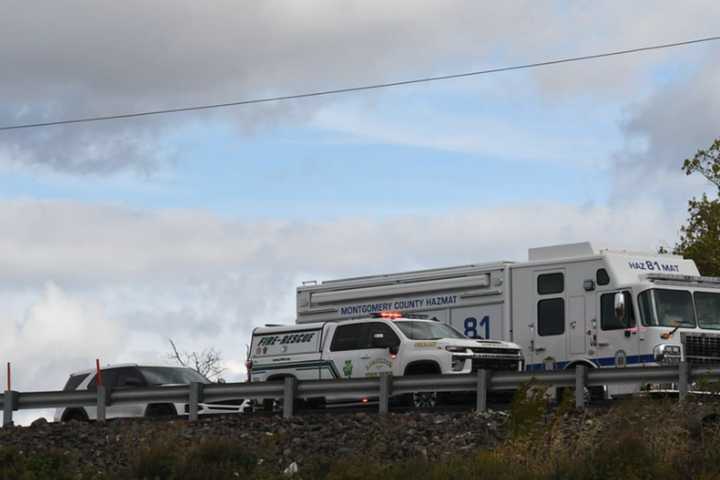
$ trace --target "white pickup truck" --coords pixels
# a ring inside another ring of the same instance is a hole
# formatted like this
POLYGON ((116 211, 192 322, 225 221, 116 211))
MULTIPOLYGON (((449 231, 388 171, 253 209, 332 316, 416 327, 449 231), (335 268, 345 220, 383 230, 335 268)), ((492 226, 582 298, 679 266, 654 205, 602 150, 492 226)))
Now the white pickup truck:
MULTIPOLYGON (((280 380, 289 375, 301 380, 373 377, 387 372, 395 376, 426 374, 466 374, 480 369, 520 371, 523 367, 523 355, 519 346, 510 342, 468 338, 449 325, 438 321, 406 317, 394 312, 383 312, 372 317, 332 322, 254 328, 248 367, 251 382, 280 380)), ((434 406, 437 402, 437 394, 417 393, 412 396, 412 404, 417 407, 434 406)), ((335 397, 322 400, 344 400, 335 397)))

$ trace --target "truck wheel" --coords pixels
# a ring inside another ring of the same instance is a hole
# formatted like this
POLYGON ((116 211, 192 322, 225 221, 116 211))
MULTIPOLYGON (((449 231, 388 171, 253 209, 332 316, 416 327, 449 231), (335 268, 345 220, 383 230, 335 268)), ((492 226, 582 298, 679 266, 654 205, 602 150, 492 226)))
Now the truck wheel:
POLYGON ((438 402, 438 396, 437 392, 416 392, 412 394, 412 406, 415 408, 433 408, 437 406, 438 402))
POLYGON ((76 421, 81 421, 83 422, 88 421, 88 417, 84 409, 73 409, 68 411, 63 415, 62 420, 63 422, 76 421))

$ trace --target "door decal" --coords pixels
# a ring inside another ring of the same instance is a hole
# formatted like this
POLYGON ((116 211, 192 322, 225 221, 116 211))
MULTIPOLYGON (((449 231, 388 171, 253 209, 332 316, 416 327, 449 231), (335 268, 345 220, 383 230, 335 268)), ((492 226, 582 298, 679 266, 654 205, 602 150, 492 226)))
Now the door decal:
POLYGON ((353 368, 352 361, 350 360, 346 360, 343 367, 343 372, 345 376, 350 377, 352 374, 353 368))

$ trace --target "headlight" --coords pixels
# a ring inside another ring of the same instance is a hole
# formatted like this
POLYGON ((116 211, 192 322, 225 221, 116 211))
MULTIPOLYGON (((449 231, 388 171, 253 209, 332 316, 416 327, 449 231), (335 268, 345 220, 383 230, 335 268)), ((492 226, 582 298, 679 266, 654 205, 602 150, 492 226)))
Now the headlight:
POLYGON ((680 361, 681 355, 681 347, 678 345, 660 344, 655 347, 653 351, 654 358, 656 362, 661 363, 676 363, 680 361))
POLYGON ((452 346, 446 346, 445 349, 450 352, 455 353, 467 353, 467 349, 466 347, 452 346))

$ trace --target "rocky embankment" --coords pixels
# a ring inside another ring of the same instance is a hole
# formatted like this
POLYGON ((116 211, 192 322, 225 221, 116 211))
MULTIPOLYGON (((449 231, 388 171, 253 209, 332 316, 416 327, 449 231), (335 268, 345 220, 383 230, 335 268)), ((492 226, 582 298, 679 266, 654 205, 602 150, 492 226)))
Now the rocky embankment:
POLYGON ((384 416, 368 413, 303 415, 286 420, 276 416, 240 415, 206 417, 192 423, 184 419, 130 420, 111 420, 104 424, 72 422, 61 424, 39 422, 29 427, 0 428, 0 447, 12 447, 26 456, 61 452, 84 468, 97 471, 121 471, 131 467, 141 453, 159 445, 182 448, 205 441, 216 439, 230 440, 245 449, 261 463, 271 464, 280 471, 295 463, 300 466, 305 462, 320 456, 329 458, 351 456, 380 461, 395 461, 412 458, 438 459, 483 448, 492 448, 505 437, 506 412, 490 412, 479 414, 473 412, 451 413, 395 413, 384 416))

